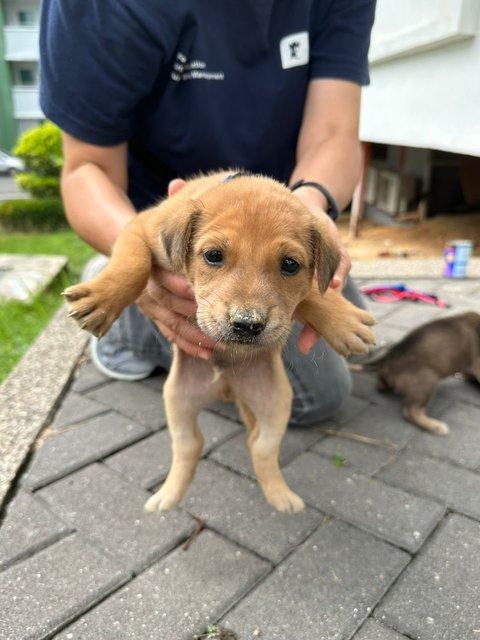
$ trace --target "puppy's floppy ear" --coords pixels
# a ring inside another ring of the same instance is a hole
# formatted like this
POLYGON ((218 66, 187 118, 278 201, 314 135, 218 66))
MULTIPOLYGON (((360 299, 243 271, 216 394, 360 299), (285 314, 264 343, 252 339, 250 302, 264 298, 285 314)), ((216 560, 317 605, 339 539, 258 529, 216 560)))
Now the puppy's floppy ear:
POLYGON ((318 286, 321 293, 325 293, 339 265, 341 257, 340 252, 337 246, 330 235, 326 226, 321 224, 316 221, 312 228, 311 235, 311 240, 315 267, 317 274, 318 286))
POLYGON ((161 232, 161 236, 167 258, 173 271, 178 272, 182 272, 185 268, 187 264, 194 235, 198 225, 201 215, 201 205, 197 201, 191 200, 186 203, 183 211, 177 215, 174 214, 168 218, 162 226, 161 232))

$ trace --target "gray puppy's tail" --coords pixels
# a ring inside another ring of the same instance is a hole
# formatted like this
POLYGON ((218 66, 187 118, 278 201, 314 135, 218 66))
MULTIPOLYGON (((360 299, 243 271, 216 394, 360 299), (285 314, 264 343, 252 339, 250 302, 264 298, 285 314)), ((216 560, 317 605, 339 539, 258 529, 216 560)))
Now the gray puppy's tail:
POLYGON ((391 345, 385 345, 376 349, 365 357, 363 357, 361 361, 355 362, 348 361, 348 368, 354 372, 375 372, 384 361, 389 353, 391 345))

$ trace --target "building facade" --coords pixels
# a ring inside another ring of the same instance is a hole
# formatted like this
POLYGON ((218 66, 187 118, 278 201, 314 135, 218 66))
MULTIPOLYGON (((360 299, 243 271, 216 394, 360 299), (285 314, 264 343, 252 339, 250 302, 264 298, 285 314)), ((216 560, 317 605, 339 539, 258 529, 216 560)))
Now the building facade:
POLYGON ((480 156, 480 0, 377 0, 376 18, 371 40, 370 57, 371 84, 363 92, 362 105, 361 136, 364 141, 480 156))
POLYGON ((40 0, 0 0, 0 147, 9 150, 14 144, 19 134, 43 121, 44 117, 39 105, 38 74, 39 46, 38 48, 39 28, 40 0))

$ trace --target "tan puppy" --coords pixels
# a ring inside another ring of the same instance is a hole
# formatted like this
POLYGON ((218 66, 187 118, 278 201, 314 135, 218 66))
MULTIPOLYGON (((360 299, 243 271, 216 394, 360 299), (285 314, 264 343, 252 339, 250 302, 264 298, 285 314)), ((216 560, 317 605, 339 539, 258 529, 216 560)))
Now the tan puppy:
POLYGON ((144 505, 148 511, 171 509, 182 499, 192 479, 204 444, 197 423, 198 412, 218 398, 235 398, 249 434, 248 444, 257 478, 268 501, 280 511, 301 511, 305 504, 285 483, 278 464, 279 447, 291 412, 292 392, 281 359, 281 350, 288 337, 295 311, 318 331, 336 351, 342 354, 366 352, 374 337, 368 326, 375 323, 370 315, 354 306, 328 285, 339 263, 339 253, 324 227, 288 188, 269 178, 243 175, 232 180, 226 172, 195 178, 173 197, 139 215, 128 224, 117 240, 109 264, 94 280, 68 288, 65 294, 72 315, 82 327, 98 336, 104 335, 126 306, 136 301, 146 285, 153 263, 185 275, 192 285, 198 307, 196 321, 200 329, 226 347, 215 353, 211 363, 194 358, 175 348, 172 367, 164 387, 164 398, 173 451, 172 467, 163 486, 144 505), (312 283, 316 271, 319 291, 312 283))
POLYGON ((377 385, 379 390, 392 391, 405 396, 403 414, 406 419, 420 427, 439 435, 446 435, 450 432, 446 423, 430 417, 426 413, 426 408, 439 381, 456 373, 462 373, 466 376, 480 382, 480 314, 473 312, 469 312, 432 321, 415 329, 399 342, 391 347, 378 358, 360 365, 350 365, 353 370, 377 372, 377 385))

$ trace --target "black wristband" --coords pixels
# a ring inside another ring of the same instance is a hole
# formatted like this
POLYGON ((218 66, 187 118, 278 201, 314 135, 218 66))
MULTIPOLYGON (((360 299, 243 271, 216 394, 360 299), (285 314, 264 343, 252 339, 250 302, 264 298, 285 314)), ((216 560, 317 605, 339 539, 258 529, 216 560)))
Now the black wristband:
POLYGON ((323 194, 327 201, 328 205, 326 212, 333 221, 337 219, 339 215, 339 211, 336 203, 333 197, 327 189, 322 185, 316 182, 312 181, 305 181, 302 179, 290 186, 290 190, 293 192, 298 188, 305 186, 313 187, 319 191, 323 194))

